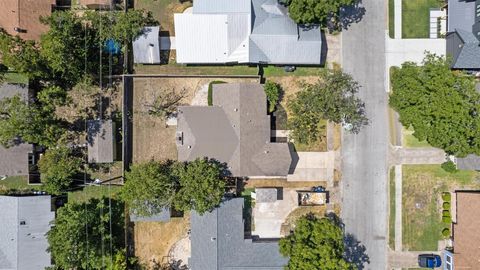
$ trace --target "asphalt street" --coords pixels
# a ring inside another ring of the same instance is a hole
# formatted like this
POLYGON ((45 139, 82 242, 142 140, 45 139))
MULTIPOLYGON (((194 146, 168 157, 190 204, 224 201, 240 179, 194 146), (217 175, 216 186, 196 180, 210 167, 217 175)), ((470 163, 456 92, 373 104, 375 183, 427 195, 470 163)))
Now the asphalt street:
POLYGON ((385 45, 386 11, 385 0, 363 0, 364 14, 360 22, 354 23, 342 33, 342 66, 345 72, 349 73, 362 85, 358 96, 366 103, 366 112, 370 122, 368 126, 364 127, 359 134, 352 134, 345 132, 343 137, 342 152, 343 163, 342 168, 342 195, 343 199, 342 216, 346 231, 357 241, 357 248, 353 256, 357 261, 357 266, 361 269, 381 270, 387 268, 387 222, 388 218, 387 205, 387 161, 388 145, 387 94, 385 88, 385 45))

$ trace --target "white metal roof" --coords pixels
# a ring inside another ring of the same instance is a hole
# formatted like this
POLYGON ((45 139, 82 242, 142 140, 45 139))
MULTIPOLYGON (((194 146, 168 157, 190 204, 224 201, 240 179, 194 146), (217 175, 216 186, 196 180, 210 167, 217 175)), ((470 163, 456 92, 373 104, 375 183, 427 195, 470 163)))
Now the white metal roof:
POLYGON ((153 27, 145 27, 143 30, 143 34, 139 36, 133 41, 133 45, 134 61, 135 63, 148 64, 156 64, 160 63, 160 55, 159 32, 159 26, 155 26, 153 27))

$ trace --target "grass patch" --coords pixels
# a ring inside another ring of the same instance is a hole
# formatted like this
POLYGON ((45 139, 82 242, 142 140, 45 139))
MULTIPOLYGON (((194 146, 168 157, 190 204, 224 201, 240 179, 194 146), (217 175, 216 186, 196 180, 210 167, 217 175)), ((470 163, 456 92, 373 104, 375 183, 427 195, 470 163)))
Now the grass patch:
POLYGON ((178 64, 170 64, 166 65, 135 65, 135 73, 140 74, 165 74, 188 75, 258 75, 258 71, 257 67, 246 66, 242 65, 230 66, 189 66, 178 64))
POLYGON ((421 141, 419 140, 413 135, 414 131, 411 127, 407 129, 404 127, 402 130, 402 145, 406 147, 420 148, 425 147, 433 147, 426 141, 421 141))
POLYGON ((208 88, 208 106, 213 106, 213 85, 216 84, 223 84, 227 82, 221 81, 213 81, 209 83, 208 88))
POLYGON ((68 192, 68 202, 81 203, 88 202, 89 200, 94 198, 99 199, 103 197, 108 197, 115 198, 117 194, 120 190, 119 186, 87 186, 80 190, 68 192))
POLYGON ((27 176, 10 176, 3 180, 0 180, 0 190, 9 190, 13 189, 20 190, 32 189, 33 186, 28 185, 28 181, 27 176))
POLYGON ((289 235, 290 231, 291 231, 295 228, 295 224, 298 219, 308 214, 312 214, 317 217, 321 218, 325 217, 326 211, 326 207, 325 205, 322 205, 318 206, 302 206, 297 208, 291 212, 290 213, 285 220, 281 227, 281 235, 289 235))
POLYGON ((297 152, 307 152, 311 151, 316 152, 318 151, 323 152, 328 150, 327 147, 326 132, 327 134, 327 120, 323 119, 322 119, 319 125, 319 127, 321 130, 318 141, 314 143, 309 144, 305 144, 297 142, 293 143, 297 152))
POLYGON ((403 165, 403 192, 402 196, 403 214, 403 245, 406 250, 437 250, 438 241, 443 239, 442 232, 446 225, 442 221, 442 207, 443 201, 441 197, 442 193, 456 189, 476 189, 480 188, 480 173, 471 171, 461 171, 452 174, 446 172, 438 165, 403 165))
POLYGON ((323 73, 324 69, 319 67, 296 67, 295 71, 291 72, 285 72, 284 67, 270 66, 268 66, 263 68, 265 77, 286 76, 312 76, 319 75, 322 71, 323 73))
POLYGON ((390 38, 394 38, 395 36, 394 17, 395 19, 394 12, 394 0, 389 0, 388 3, 388 22, 389 36, 390 38))
POLYGON ((183 3, 177 0, 135 0, 135 9, 144 9, 151 12, 154 18, 159 22, 161 26, 161 30, 168 33, 169 35, 174 36, 174 22, 173 18, 175 13, 181 13, 188 7, 192 6, 192 3, 187 1, 183 3))
POLYGON ((251 193, 255 191, 255 188, 246 188, 242 191, 241 196, 244 200, 243 216, 245 221, 244 224, 245 224, 245 228, 244 228, 246 232, 250 232, 255 229, 254 228, 254 223, 252 217, 252 212, 255 205, 255 204, 251 196, 251 193))
POLYGON ((6 83, 15 84, 28 84, 28 77, 22 74, 13 72, 8 72, 3 76, 5 76, 4 80, 6 83))
POLYGON ((402 38, 429 38, 430 19, 429 12, 430 8, 440 8, 443 1, 435 0, 402 0, 402 38))
POLYGON ((395 170, 393 166, 390 170, 389 177, 389 192, 390 200, 389 205, 390 203, 389 220, 389 245, 392 250, 396 249, 395 248, 395 219, 396 209, 395 205, 396 201, 395 197, 396 193, 395 188, 395 170))

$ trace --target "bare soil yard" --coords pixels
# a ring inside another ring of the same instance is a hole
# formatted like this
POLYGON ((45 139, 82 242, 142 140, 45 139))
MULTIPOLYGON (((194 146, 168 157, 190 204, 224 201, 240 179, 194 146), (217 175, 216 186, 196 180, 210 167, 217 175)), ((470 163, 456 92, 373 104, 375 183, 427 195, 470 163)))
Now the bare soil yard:
POLYGON ((248 179, 243 187, 247 189, 249 188, 264 187, 272 187, 295 188, 303 188, 308 187, 321 186, 326 187, 328 182, 324 181, 288 181, 284 179, 248 179))
POLYGON ((154 98, 164 91, 173 91, 184 94, 179 104, 184 105, 190 104, 196 92, 201 89, 205 85, 212 81, 219 80, 227 82, 255 82, 255 79, 235 79, 213 78, 134 78, 133 117, 133 162, 135 163, 153 160, 177 159, 177 155, 175 141, 176 126, 167 126, 164 118, 158 116, 148 115, 148 110, 145 105, 151 103, 154 98))
POLYGON ((168 255, 170 250, 175 243, 186 236, 190 226, 190 220, 189 216, 182 218, 173 218, 168 222, 139 222, 135 223, 134 231, 135 241, 135 254, 139 259, 141 263, 148 267, 146 269, 155 269, 154 267, 168 262, 168 255))

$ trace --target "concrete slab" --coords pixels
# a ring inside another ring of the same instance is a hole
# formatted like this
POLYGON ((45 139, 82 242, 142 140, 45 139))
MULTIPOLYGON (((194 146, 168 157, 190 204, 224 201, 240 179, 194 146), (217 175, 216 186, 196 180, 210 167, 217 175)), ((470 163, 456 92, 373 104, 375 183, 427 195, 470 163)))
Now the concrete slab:
POLYGON ((281 226, 292 211, 298 207, 298 199, 296 189, 283 189, 283 199, 272 203, 256 203, 253 209, 254 229, 251 234, 262 238, 278 238, 282 237, 281 232, 281 226))
POLYGON ((288 181, 328 181, 333 180, 334 171, 335 151, 329 151, 327 152, 297 152, 299 158, 293 173, 288 175, 287 178, 288 181))
POLYGON ((174 36, 169 36, 167 37, 164 36, 160 37, 160 50, 174 50, 176 49, 176 45, 175 38, 174 36))

